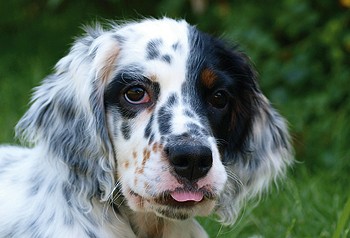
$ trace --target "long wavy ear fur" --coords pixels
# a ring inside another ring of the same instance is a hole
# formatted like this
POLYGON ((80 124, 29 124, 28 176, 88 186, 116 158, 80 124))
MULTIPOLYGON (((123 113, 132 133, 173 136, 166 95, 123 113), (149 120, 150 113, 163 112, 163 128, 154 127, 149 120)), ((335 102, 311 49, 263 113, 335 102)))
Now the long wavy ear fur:
POLYGON ((112 145, 109 139, 103 101, 103 95, 106 84, 114 69, 119 50, 116 38, 98 26, 94 29, 88 29, 86 36, 76 40, 68 55, 63 58, 57 63, 54 74, 47 77, 40 86, 36 88, 32 101, 32 105, 16 127, 17 136, 36 146, 41 146, 53 156, 46 156, 46 159, 53 158, 61 160, 69 167, 69 190, 86 194, 88 198, 98 195, 100 199, 106 200, 114 185, 114 177, 113 173, 115 164, 112 145))
POLYGON ((230 68, 232 76, 237 80, 237 87, 239 91, 233 103, 234 104, 232 114, 227 145, 224 154, 223 162, 229 175, 229 178, 218 205, 217 212, 221 222, 227 224, 233 224, 239 213, 239 211, 245 201, 258 195, 267 188, 272 181, 275 181, 284 176, 287 166, 292 163, 292 150, 288 130, 285 121, 270 104, 258 87, 256 74, 247 57, 240 53, 229 51, 224 58, 230 57, 226 60, 226 64, 231 64, 230 68))

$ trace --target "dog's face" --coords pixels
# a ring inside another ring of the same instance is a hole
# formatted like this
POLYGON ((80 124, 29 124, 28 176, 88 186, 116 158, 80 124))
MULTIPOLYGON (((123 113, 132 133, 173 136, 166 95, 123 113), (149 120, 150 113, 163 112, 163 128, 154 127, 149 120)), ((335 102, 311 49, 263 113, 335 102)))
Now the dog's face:
MULTIPOLYGON (((106 90, 105 99, 108 126, 116 153, 118 181, 129 206, 135 211, 152 211, 161 216, 177 219, 184 219, 194 215, 208 215, 216 205, 227 181, 227 173, 223 164, 229 163, 234 164, 236 159, 230 153, 243 153, 246 140, 251 129, 256 99, 259 92, 256 85, 254 73, 242 55, 224 46, 222 42, 200 32, 186 23, 164 20, 162 21, 149 21, 128 26, 118 31, 119 47, 116 70, 106 90)), ((235 190, 240 190, 242 181, 233 178, 235 190)))
POLYGON ((68 55, 58 62, 55 74, 48 77, 35 93, 33 104, 16 129, 30 141, 45 147, 55 158, 59 158, 70 167, 68 181, 88 197, 98 196, 103 200, 110 198, 116 180, 116 197, 123 196, 115 202, 125 201, 132 210, 144 212, 153 212, 160 216, 175 219, 184 219, 196 215, 207 215, 214 210, 224 223, 232 223, 235 219, 243 201, 258 194, 272 181, 284 174, 284 170, 292 161, 288 133, 283 119, 271 106, 258 87, 255 73, 246 57, 235 49, 226 46, 222 41, 202 33, 184 21, 164 20, 150 20, 113 27, 109 32, 98 28, 89 31, 87 35, 77 40, 68 55))
POLYGON ((190 28, 185 22, 164 21, 162 22, 146 22, 128 27, 119 31, 121 42, 117 61, 119 66, 105 92, 105 99, 108 124, 115 149, 118 166, 117 174, 123 193, 130 207, 138 211, 152 211, 162 216, 178 219, 184 219, 194 215, 206 215, 211 212, 225 184, 227 177, 218 146, 219 134, 222 126, 226 125, 224 130, 229 130, 226 120, 231 110, 230 101, 233 97, 231 88, 235 82, 216 63, 211 61, 215 53, 205 52, 212 42, 207 42, 194 28, 190 28), (200 44, 204 44, 202 50, 200 44))

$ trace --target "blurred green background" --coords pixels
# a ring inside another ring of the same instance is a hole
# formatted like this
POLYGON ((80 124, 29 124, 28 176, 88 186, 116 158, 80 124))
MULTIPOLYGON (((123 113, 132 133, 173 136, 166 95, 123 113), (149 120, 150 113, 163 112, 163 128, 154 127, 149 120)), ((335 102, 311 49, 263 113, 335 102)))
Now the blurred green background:
POLYGON ((13 127, 27 108, 32 90, 50 72, 57 61, 66 54, 74 38, 82 33, 81 26, 97 21, 138 19, 149 16, 158 17, 165 16, 185 19, 202 30, 238 43, 254 62, 260 75, 260 82, 262 89, 274 105, 289 122, 296 154, 297 163, 289 173, 288 179, 277 188, 272 188, 253 210, 252 205, 246 208, 234 227, 222 227, 211 218, 200 220, 212 237, 350 237, 350 224, 349 220, 350 206, 350 127, 350 0, 329 1, 283 0, 277 1, 267 0, 263 1, 225 0, 216 1, 202 0, 163 0, 159 1, 113 0, 95 0, 91 1, 73 0, 13 0, 0 2, 0 143, 15 143, 13 127))

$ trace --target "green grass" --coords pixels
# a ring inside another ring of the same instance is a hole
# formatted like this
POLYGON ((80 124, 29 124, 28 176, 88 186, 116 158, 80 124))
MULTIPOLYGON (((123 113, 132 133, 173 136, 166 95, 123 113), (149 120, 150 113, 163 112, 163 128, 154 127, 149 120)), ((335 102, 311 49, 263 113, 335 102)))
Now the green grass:
POLYGON ((232 227, 223 227, 207 219, 200 219, 202 224, 210 233, 210 237, 281 237, 285 238, 296 237, 321 237, 325 238, 330 237, 349 237, 350 230, 349 213, 349 191, 343 191, 347 185, 348 181, 339 181, 337 177, 330 176, 324 171, 319 171, 310 175, 303 166, 297 166, 298 172, 290 176, 289 179, 279 186, 279 190, 273 188, 256 206, 248 205, 238 222, 232 227))

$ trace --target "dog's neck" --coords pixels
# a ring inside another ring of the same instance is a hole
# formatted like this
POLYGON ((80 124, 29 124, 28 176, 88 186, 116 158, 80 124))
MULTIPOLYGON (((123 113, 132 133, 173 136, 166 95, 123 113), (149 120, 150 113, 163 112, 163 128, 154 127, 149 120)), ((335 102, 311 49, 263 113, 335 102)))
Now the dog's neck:
POLYGON ((130 213, 128 217, 131 226, 134 232, 136 237, 141 238, 180 238, 178 237, 185 238, 203 238, 208 237, 206 233, 200 225, 193 218, 185 220, 172 220, 164 218, 158 216, 154 213, 146 212, 134 212, 129 210, 130 213))
POLYGON ((165 232, 166 221, 162 218, 158 217, 154 214, 150 213, 133 213, 131 219, 131 224, 132 228, 137 236, 138 237, 143 238, 150 237, 159 238, 163 238, 165 233, 164 230, 165 232))

